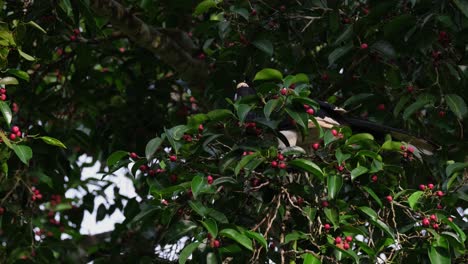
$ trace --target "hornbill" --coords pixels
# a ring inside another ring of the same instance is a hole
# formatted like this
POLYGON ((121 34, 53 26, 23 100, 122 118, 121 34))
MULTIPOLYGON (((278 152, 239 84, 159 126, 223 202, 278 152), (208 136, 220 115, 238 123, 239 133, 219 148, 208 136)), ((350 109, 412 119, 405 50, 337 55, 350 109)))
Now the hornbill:
MULTIPOLYGON (((434 150, 436 150, 437 145, 429 141, 413 135, 407 131, 352 117, 347 115, 347 111, 341 108, 336 107, 323 101, 315 100, 321 108, 313 115, 322 128, 329 129, 334 127, 347 126, 351 128, 354 132, 366 132, 379 137, 383 137, 388 134, 397 139, 406 143, 416 149, 421 153, 425 155, 432 155, 434 150)), ((299 146, 306 147, 317 138, 310 137, 302 139, 301 135, 290 122, 282 122, 279 127, 279 132, 288 140, 279 140, 279 148, 299 146)), ((245 82, 242 82, 237 85, 236 93, 233 99, 236 101, 243 97, 252 96, 257 95, 256 91, 245 82)), ((309 122, 308 128, 311 135, 318 134, 314 122, 309 122)), ((247 115, 247 120, 251 120, 255 119, 255 114, 251 113, 247 115)))

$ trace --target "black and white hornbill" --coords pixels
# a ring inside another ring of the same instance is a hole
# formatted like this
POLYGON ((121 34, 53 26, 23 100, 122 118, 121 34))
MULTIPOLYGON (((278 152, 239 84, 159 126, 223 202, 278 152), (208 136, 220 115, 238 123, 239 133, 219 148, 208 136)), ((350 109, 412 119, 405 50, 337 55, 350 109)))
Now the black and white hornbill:
MULTIPOLYGON (((366 132, 376 136, 384 137, 385 135, 389 134, 396 139, 404 142, 416 149, 421 153, 425 155, 431 155, 437 146, 433 143, 413 135, 407 131, 360 119, 351 117, 347 115, 347 111, 341 108, 336 107, 324 101, 314 100, 319 104, 320 108, 314 116, 320 126, 325 129, 330 129, 334 127, 346 126, 350 127, 354 132, 366 132)), ((312 142, 318 140, 312 135, 318 135, 316 127, 313 122, 309 122, 309 131, 312 136, 305 139, 302 138, 300 133, 288 122, 283 122, 284 124, 279 126, 279 131, 287 140, 290 147, 299 146, 306 147, 312 142)), ((234 97, 236 101, 243 97, 252 96, 257 95, 256 91, 245 82, 242 82, 237 85, 236 93, 234 97)), ((287 146, 279 139, 279 149, 285 148, 287 146)), ((254 119, 254 116, 247 116, 247 119, 254 119)))

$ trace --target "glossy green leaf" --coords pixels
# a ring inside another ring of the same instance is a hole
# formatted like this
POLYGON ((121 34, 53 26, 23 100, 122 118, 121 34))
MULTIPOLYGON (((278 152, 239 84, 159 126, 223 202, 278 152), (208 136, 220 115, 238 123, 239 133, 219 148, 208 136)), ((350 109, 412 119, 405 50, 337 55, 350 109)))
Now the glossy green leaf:
POLYGON ((198 247, 201 243, 202 242, 193 242, 188 245, 180 252, 179 257, 179 264, 184 264, 186 263, 188 259, 192 254, 198 247))
POLYGON ((324 212, 327 219, 332 223, 335 228, 338 228, 339 226, 339 216, 337 211, 333 208, 330 208, 328 207, 324 209, 324 212))
POLYGON ((305 260, 303 260, 303 264, 319 264, 321 263, 320 259, 316 257, 310 253, 306 253, 300 256, 305 260))
POLYGON ((111 167, 113 166, 123 158, 128 156, 129 155, 128 152, 124 151, 114 151, 107 159, 107 166, 111 167))
POLYGON ((406 120, 413 114, 417 111, 421 109, 423 107, 429 104, 433 103, 433 99, 429 97, 422 97, 424 98, 420 98, 415 102, 407 107, 403 113, 403 119, 406 120))
POLYGON ((29 165, 29 160, 32 158, 33 154, 32 150, 29 146, 13 144, 12 147, 13 150, 18 157, 24 164, 29 165))
POLYGON ((446 172, 446 176, 450 176, 454 173, 458 171, 460 171, 468 167, 468 162, 462 163, 456 162, 458 163, 454 163, 447 166, 445 172, 446 172))
POLYGON ((245 104, 241 104, 237 106, 237 115, 239 119, 240 122, 243 123, 248 113, 251 111, 252 107, 252 106, 245 104))
POLYGON ((340 175, 329 175, 327 180, 328 194, 329 198, 333 200, 334 199, 337 197, 343 185, 343 177, 340 175))
POLYGON ((462 0, 453 0, 453 1, 458 8, 465 16, 466 17, 468 18, 468 3, 466 1, 462 0))
POLYGON ((368 216, 369 216, 371 220, 376 220, 378 219, 378 215, 377 214, 372 208, 364 206, 357 208, 364 213, 368 216))
POLYGON ((425 192, 420 191, 416 191, 408 197, 408 203, 410 207, 414 210, 420 198, 424 193, 425 192))
POLYGON ((338 60, 349 52, 353 49, 353 45, 351 43, 341 47, 337 48, 332 52, 329 54, 328 59, 328 64, 331 65, 332 65, 338 60))
POLYGON ((44 29, 35 22, 34 21, 30 21, 25 24, 28 25, 29 25, 37 29, 42 32, 42 33, 47 34, 46 30, 44 29))
POLYGON ((445 97, 447 104, 452 112, 456 115, 458 119, 463 119, 466 115, 468 113, 468 109, 466 104, 462 97, 458 95, 454 94, 446 94, 445 97))
POLYGON ((12 112, 9 106, 6 102, 2 101, 0 101, 0 111, 1 111, 5 121, 7 125, 9 125, 11 124, 12 116, 12 112))
POLYGON ((358 177, 368 172, 369 171, 368 168, 367 168, 363 166, 358 165, 358 167, 354 168, 351 172, 351 179, 354 180, 358 177))
POLYGON ((204 179, 204 178, 198 175, 194 177, 191 182, 191 188, 194 199, 198 199, 197 198, 200 192, 203 188, 205 184, 207 184, 204 179))
POLYGON ((264 236, 262 234, 252 231, 248 230, 244 232, 248 237, 255 240, 256 241, 263 247, 267 250, 268 250, 268 244, 264 236))
POLYGON ((354 95, 349 98, 345 101, 343 105, 344 107, 351 106, 365 102, 375 95, 374 94, 368 93, 359 93, 361 94, 354 95))
POLYGON ((20 49, 18 48, 17 50, 20 55, 20 56, 29 61, 35 61, 36 59, 32 56, 24 52, 20 49))
POLYGON ((213 121, 219 121, 224 120, 227 118, 233 117, 234 115, 230 110, 226 109, 215 109, 217 110, 213 110, 207 113, 208 118, 213 121))
POLYGON ((185 235, 196 229, 198 227, 194 222, 187 220, 178 220, 180 221, 176 221, 173 225, 171 225, 165 234, 165 237, 168 242, 174 242, 178 240, 185 235))
POLYGON ((216 221, 215 221, 211 219, 208 219, 204 221, 201 221, 202 224, 206 229, 213 237, 217 237, 218 233, 218 227, 216 221))
POLYGON ((361 133, 353 135, 345 142, 349 145, 357 143, 361 141, 374 140, 374 138, 371 134, 367 133, 361 133))
POLYGON ((19 84, 18 80, 16 78, 12 77, 2 77, 4 78, 0 78, 0 84, 3 85, 15 85, 19 84))
POLYGON ((158 149, 161 145, 163 141, 163 139, 159 137, 157 137, 152 139, 147 143, 147 144, 145 148, 145 155, 147 160, 151 160, 154 154, 158 149))
POLYGON ((207 12, 208 10, 217 6, 217 5, 216 1, 212 0, 204 0, 195 7, 195 11, 193 13, 194 16, 198 16, 203 14, 207 12))
POLYGON ((450 264, 451 262, 451 258, 449 252, 445 249, 444 248, 431 246, 431 247, 428 248, 428 252, 429 258, 432 264, 450 264))
POLYGON ((46 144, 47 144, 63 148, 67 149, 66 148, 66 146, 59 140, 55 138, 46 136, 42 136, 38 138, 42 139, 46 144))
POLYGON ((383 205, 381 200, 380 199, 372 189, 366 186, 363 186, 363 189, 378 203, 381 208, 383 205))
POLYGON ((288 164, 290 166, 305 170, 305 171, 310 173, 317 177, 320 181, 324 179, 324 174, 320 167, 312 161, 303 159, 294 159, 296 160, 289 161, 288 164))
POLYGON ((246 235, 242 234, 237 231, 233 229, 227 228, 228 229, 224 229, 219 232, 219 235, 222 236, 229 238, 235 241, 244 247, 250 250, 251 251, 253 250, 252 243, 252 242, 246 235))
POLYGON ((270 40, 264 39, 257 39, 252 42, 252 44, 260 50, 267 54, 267 55, 271 57, 272 56, 274 51, 273 45, 270 40))
POLYGON ((267 68, 262 70, 255 74, 254 81, 275 80, 279 80, 283 79, 283 76, 280 71, 279 71, 275 69, 267 68))
POLYGON ((271 99, 273 100, 269 100, 264 107, 264 114, 268 121, 270 118, 271 113, 276 109, 276 108, 280 102, 280 100, 278 99, 271 99))

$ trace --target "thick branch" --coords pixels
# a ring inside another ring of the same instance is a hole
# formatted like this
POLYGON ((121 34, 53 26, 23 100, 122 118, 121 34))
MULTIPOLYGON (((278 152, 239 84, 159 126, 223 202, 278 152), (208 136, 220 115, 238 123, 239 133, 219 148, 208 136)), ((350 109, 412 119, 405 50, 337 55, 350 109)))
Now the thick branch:
POLYGON ((93 0, 91 6, 97 14, 108 18, 112 25, 121 31, 142 47, 151 51, 180 74, 182 78, 192 84, 203 84, 207 78, 208 74, 208 68, 204 62, 193 58, 190 50, 185 50, 194 43, 185 43, 191 40, 187 37, 183 37, 177 40, 172 37, 164 31, 155 28, 147 24, 136 16, 129 10, 115 0, 93 0))

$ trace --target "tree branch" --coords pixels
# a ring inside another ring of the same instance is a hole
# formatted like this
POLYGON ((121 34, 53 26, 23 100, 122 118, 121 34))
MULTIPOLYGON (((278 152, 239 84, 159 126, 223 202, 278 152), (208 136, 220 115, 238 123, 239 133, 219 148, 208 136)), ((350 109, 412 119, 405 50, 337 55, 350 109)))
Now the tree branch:
POLYGON ((190 50, 185 49, 194 45, 184 32, 179 31, 180 38, 174 39, 174 34, 168 34, 167 31, 160 30, 147 24, 136 16, 129 10, 115 0, 93 0, 90 7, 99 15, 103 16, 109 19, 110 23, 125 34, 139 45, 144 48, 152 52, 181 75, 181 78, 187 81, 191 84, 203 84, 206 80, 208 76, 208 67, 203 61, 193 58, 190 50))

